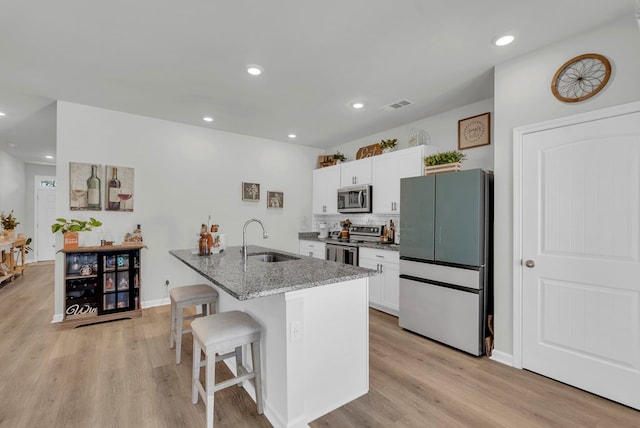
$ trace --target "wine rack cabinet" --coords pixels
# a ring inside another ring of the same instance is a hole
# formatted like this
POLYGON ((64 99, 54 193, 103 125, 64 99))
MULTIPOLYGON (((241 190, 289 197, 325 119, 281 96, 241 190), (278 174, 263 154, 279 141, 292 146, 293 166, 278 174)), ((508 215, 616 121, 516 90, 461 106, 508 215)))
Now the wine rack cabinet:
POLYGON ((70 250, 61 250, 65 255, 65 270, 64 327, 71 327, 126 318, 141 317, 140 300, 141 272, 141 262, 140 255, 143 245, 120 245, 118 246, 81 247, 70 250))

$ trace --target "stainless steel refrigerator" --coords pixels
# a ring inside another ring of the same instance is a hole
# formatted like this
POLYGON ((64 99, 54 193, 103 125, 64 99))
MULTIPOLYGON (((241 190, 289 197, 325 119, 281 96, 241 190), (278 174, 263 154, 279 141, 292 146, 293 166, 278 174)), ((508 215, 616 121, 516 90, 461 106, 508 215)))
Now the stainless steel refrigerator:
POLYGON ((399 325, 404 328, 474 355, 482 355, 485 351, 485 339, 489 334, 487 326, 488 314, 492 312, 493 290, 492 260, 493 212, 493 174, 480 169, 462 171, 401 179, 400 242, 400 294, 399 325))

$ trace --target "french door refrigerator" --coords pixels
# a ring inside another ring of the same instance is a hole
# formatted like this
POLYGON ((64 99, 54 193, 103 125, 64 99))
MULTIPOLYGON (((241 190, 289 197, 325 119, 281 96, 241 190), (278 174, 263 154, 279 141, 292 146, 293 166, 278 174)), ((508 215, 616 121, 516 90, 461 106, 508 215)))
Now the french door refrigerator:
POLYGON ((484 352, 488 312, 492 312, 492 297, 493 173, 478 169, 401 179, 400 241, 400 290, 399 325, 406 329, 477 356, 484 352))

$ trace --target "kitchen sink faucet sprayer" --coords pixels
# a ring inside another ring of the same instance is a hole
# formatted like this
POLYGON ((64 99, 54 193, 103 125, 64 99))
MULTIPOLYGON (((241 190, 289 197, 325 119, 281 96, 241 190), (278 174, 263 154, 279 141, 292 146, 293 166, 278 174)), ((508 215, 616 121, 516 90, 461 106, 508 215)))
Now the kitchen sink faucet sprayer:
POLYGON ((248 253, 247 248, 246 235, 246 231, 247 227, 250 223, 255 222, 259 223, 262 229, 263 233, 263 239, 267 239, 268 238, 268 234, 265 230, 263 223, 258 219, 254 218, 252 218, 245 222, 245 223, 243 227, 243 242, 242 251, 245 262, 246 262, 248 253))

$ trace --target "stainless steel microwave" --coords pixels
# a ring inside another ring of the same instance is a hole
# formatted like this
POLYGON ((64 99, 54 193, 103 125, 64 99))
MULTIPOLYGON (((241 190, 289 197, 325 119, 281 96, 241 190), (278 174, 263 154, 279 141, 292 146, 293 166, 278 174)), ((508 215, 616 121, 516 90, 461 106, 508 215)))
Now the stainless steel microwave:
POLYGON ((338 212, 343 213, 372 213, 372 189, 371 185, 361 185, 359 186, 353 186, 340 189, 337 192, 337 204, 338 212))

